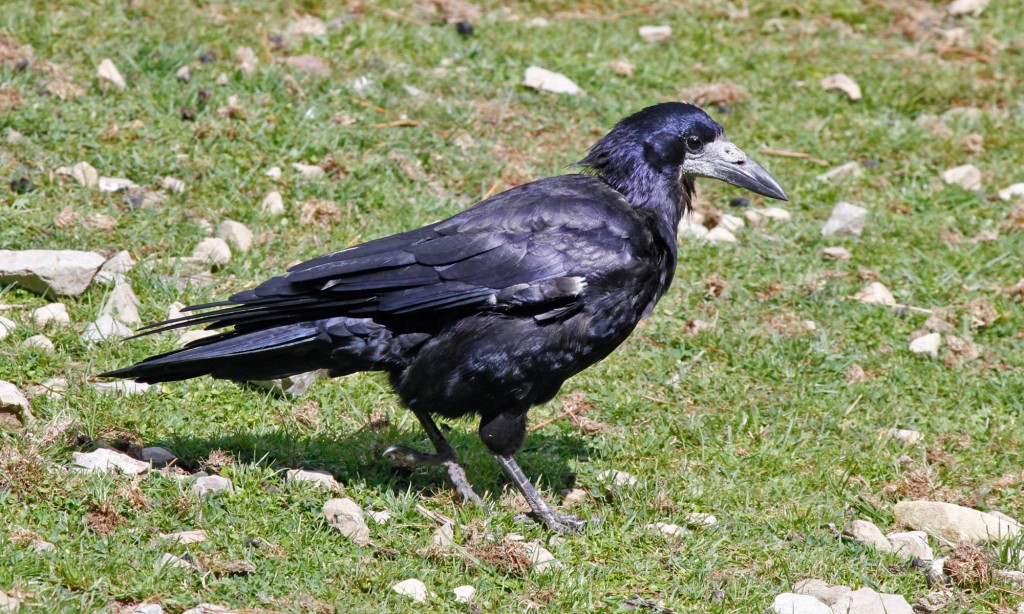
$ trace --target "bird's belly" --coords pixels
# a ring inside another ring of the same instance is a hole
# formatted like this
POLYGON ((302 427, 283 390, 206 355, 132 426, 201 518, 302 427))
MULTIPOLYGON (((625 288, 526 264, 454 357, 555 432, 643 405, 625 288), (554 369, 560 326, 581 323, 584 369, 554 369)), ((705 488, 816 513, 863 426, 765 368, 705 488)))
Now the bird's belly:
POLYGON ((566 379, 601 360, 625 340, 639 322, 639 311, 612 298, 604 301, 595 301, 579 312, 562 320, 539 322, 532 318, 485 314, 463 319, 423 346, 405 370, 392 374, 392 382, 405 403, 411 408, 451 417, 474 413, 490 415, 512 411, 526 411, 530 406, 551 400, 566 379))

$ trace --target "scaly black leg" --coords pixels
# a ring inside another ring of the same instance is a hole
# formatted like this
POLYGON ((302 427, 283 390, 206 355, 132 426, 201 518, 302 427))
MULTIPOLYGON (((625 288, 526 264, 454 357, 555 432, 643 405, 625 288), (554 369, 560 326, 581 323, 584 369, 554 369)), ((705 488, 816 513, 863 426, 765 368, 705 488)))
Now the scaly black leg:
POLYGON ((469 483, 464 469, 458 464, 456 455, 454 450, 444 437, 429 414, 413 411, 417 417, 435 448, 437 454, 427 454, 404 446, 394 445, 385 450, 384 454, 394 465, 410 469, 422 466, 444 466, 453 485, 464 502, 471 502, 486 510, 486 507, 482 500, 473 490, 469 483))
POLYGON ((554 531, 567 534, 576 533, 581 533, 585 521, 574 515, 558 512, 546 503, 515 461, 511 455, 494 454, 496 459, 509 478, 524 496, 531 507, 533 515, 543 522, 554 531))

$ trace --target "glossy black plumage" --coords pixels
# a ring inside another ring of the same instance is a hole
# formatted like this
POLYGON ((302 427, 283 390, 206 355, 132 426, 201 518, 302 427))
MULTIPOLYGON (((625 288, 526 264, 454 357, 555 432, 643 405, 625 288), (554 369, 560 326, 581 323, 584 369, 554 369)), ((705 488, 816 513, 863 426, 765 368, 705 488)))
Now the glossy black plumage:
POLYGON ((693 178, 684 172, 684 161, 695 145, 724 139, 722 128, 695 106, 673 103, 654 106, 620 122, 579 164, 582 172, 525 184, 488 199, 442 222, 369 242, 311 260, 223 302, 195 307, 216 309, 150 327, 148 333, 197 324, 228 331, 106 375, 156 383, 205 375, 236 380, 268 379, 326 367, 336 375, 373 370, 385 371, 403 403, 420 416, 479 414, 481 439, 498 457, 509 457, 522 445, 528 408, 551 399, 566 379, 598 361, 622 343, 668 289, 676 267, 676 228, 693 194, 693 178))

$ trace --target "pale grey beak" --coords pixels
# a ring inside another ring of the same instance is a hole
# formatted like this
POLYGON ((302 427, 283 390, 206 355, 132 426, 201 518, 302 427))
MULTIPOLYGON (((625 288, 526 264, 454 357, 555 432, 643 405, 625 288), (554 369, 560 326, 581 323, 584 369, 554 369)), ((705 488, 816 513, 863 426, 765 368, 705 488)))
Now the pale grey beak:
POLYGON ((767 197, 787 201, 788 198, 783 189, 769 172, 746 156, 744 152, 727 140, 721 139, 706 144, 702 151, 694 154, 687 154, 682 167, 683 174, 717 179, 767 197))

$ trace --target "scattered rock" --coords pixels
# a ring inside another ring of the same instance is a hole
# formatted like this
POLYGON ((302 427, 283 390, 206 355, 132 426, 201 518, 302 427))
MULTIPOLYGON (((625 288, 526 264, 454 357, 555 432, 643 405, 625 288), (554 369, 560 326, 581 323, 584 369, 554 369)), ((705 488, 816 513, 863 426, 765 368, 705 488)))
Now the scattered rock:
POLYGON ((119 89, 125 89, 126 85, 126 81, 114 63, 109 59, 102 60, 97 69, 97 76, 101 79, 111 83, 119 89))
POLYGON ((456 545, 454 537, 454 527, 452 523, 444 523, 435 529, 431 537, 431 547, 438 549, 447 549, 456 545))
POLYGON ((950 368, 959 368, 965 363, 977 359, 980 355, 980 351, 975 343, 969 339, 953 335, 948 335, 945 337, 947 352, 943 362, 950 368))
POLYGON ((739 229, 744 227, 745 223, 744 219, 739 217, 728 214, 722 214, 719 219, 716 227, 722 227, 731 232, 735 232, 739 229))
POLYGON ((235 489, 230 479, 216 475, 211 476, 203 476, 196 479, 191 486, 190 491, 201 497, 214 496, 224 492, 231 492, 235 489))
POLYGON ((662 42, 671 38, 672 30, 670 26, 664 25, 648 25, 639 27, 638 32, 640 36, 644 41, 654 43, 662 42))
POLYGON ((0 340, 7 338, 7 336, 17 328, 17 325, 14 321, 0 315, 0 340))
POLYGON ((30 402, 12 382, 0 381, 0 426, 6 426, 18 431, 27 423, 33 420, 30 402))
POLYGON ((188 65, 184 65, 178 69, 175 73, 175 78, 179 81, 185 83, 189 83, 191 76, 191 69, 188 65))
POLYGON ((905 446, 912 446, 924 440, 924 434, 915 430, 906 429, 890 428, 886 433, 887 436, 897 441, 905 446))
POLYGON ((608 65, 608 69, 612 72, 621 76, 630 77, 633 75, 634 65, 627 60, 621 59, 611 61, 608 65))
POLYGON ((229 84, 229 78, 228 74, 221 72, 215 80, 215 84, 223 86, 229 84))
POLYGON ((60 329, 70 325, 70 317, 68 313, 66 305, 62 303, 52 303, 36 309, 32 313, 32 319, 35 326, 40 329, 52 324, 60 329))
POLYGON ((873 523, 863 520, 853 520, 846 524, 843 534, 856 542, 886 552, 890 551, 891 545, 879 528, 873 523))
POLYGON ((821 231, 822 236, 834 236, 847 235, 860 236, 866 224, 868 211, 863 208, 847 202, 839 202, 835 206, 821 231))
POLYGON ((246 74, 250 74, 254 73, 258 64, 258 59, 254 51, 250 47, 242 46, 236 49, 235 54, 235 59, 238 66, 241 71, 246 74))
POLYGON ((597 480, 603 482, 609 483, 618 487, 632 487, 638 484, 637 478, 629 473, 613 469, 604 470, 597 474, 597 480))
POLYGON ((863 168, 857 161, 852 161, 831 169, 828 171, 817 176, 817 180, 826 182, 830 182, 839 179, 850 177, 859 177, 863 175, 863 168))
POLYGON ((531 564, 530 571, 542 572, 563 567, 562 563, 556 559, 552 553, 536 542, 527 542, 523 544, 525 550, 531 564))
POLYGON ((783 593, 776 596, 772 604, 770 611, 774 614, 833 614, 833 610, 827 605, 812 596, 793 593, 783 593))
POLYGON ((304 178, 319 178, 324 176, 325 172, 323 168, 317 165, 310 165, 302 163, 293 163, 292 168, 300 173, 304 178))
POLYGON ((178 347, 185 347, 195 341, 215 336, 220 333, 213 330, 189 330, 181 333, 178 338, 177 343, 178 347))
POLYGON ((99 176, 95 168, 91 166, 88 162, 79 162, 70 169, 70 175, 75 181, 84 187, 89 188, 96 188, 98 184, 99 176))
MULTIPOLYGON (((39 538, 35 538, 30 542, 29 547, 34 551, 38 553, 53 552, 57 550, 57 546, 51 542, 39 538)), ((0 612, 3 612, 2 607, 0 607, 0 612)))
POLYGON ((980 170, 970 163, 945 170, 942 174, 942 178, 945 183, 951 185, 958 185, 963 188, 970 191, 978 192, 982 190, 982 175, 980 170))
POLYGON ((585 490, 576 488, 565 491, 564 492, 562 504, 566 507, 574 507, 580 505, 589 500, 589 493, 585 490))
POLYGON ((726 243, 738 243, 738 240, 733 233, 723 226, 717 226, 709 231, 704 235, 703 239, 708 242, 717 244, 726 243))
POLYGON ((868 587, 864 587, 841 596, 832 607, 833 614, 914 614, 914 610, 902 595, 878 593, 868 587))
POLYGON ((144 462, 112 449, 101 448, 89 453, 73 452, 72 457, 73 465, 80 470, 90 473, 109 473, 117 471, 127 475, 137 475, 148 471, 152 468, 148 462, 144 462))
POLYGON ((47 336, 40 334, 28 338, 22 343, 23 347, 39 350, 47 354, 51 354, 55 352, 55 347, 52 341, 47 336))
POLYGON ((231 262, 231 250, 227 243, 224 239, 217 237, 211 237, 202 240, 192 252, 192 258, 215 265, 225 265, 231 262))
POLYGON ((908 557, 920 559, 923 561, 930 561, 935 558, 932 550, 928 544, 927 539, 927 534, 921 531, 911 531, 909 532, 895 532, 887 534, 886 538, 890 546, 890 551, 896 554, 908 557))
POLYGON ((323 507, 323 512, 329 523, 343 535, 359 545, 366 545, 370 543, 368 527, 365 522, 361 508, 353 500, 346 498, 335 498, 326 502, 323 507))
POLYGON ((341 491, 342 487, 333 476, 330 472, 320 470, 292 469, 287 471, 286 476, 287 481, 308 483, 315 486, 325 488, 331 491, 341 491))
POLYGON ((867 304, 879 304, 893 306, 897 304, 895 298, 885 285, 878 282, 871 282, 863 289, 853 296, 854 299, 867 304))
POLYGON ((204 542, 208 539, 207 533, 202 530, 187 530, 168 534, 160 533, 161 540, 162 539, 175 544, 185 545, 204 542))
POLYGON ((0 250, 0 284, 14 283, 33 292, 42 294, 49 292, 56 295, 79 295, 86 289, 105 260, 102 255, 92 252, 65 250, 32 250, 18 251, 0 250))
POLYGON ((583 90, 566 76, 558 73, 554 72, 535 66, 531 66, 526 69, 523 82, 523 86, 538 90, 561 94, 578 95, 584 94, 583 90))
POLYGON ((807 595, 815 598, 826 605, 831 606, 852 591, 849 587, 841 585, 835 585, 816 579, 808 579, 795 583, 794 588, 795 592, 802 595, 807 595))
POLYGON ((323 373, 322 371, 313 371, 286 377, 281 379, 253 381, 247 383, 285 396, 289 398, 296 398, 306 393, 310 387, 323 373))
POLYGON ((229 220, 225 220, 218 225, 216 235, 241 252, 246 252, 250 249, 253 242, 253 234, 247 226, 239 222, 229 220))
POLYGON ((843 247, 837 246, 823 248, 823 255, 830 259, 840 261, 848 261, 852 256, 851 252, 843 247))
POLYGON ((379 525, 384 525, 392 518, 392 514, 388 510, 376 511, 371 510, 366 512, 375 523, 379 525))
POLYGON ((117 281, 129 273, 136 264, 128 251, 122 250, 105 262, 94 277, 94 281, 101 283, 112 283, 117 281))
POLYGON ((662 522, 658 522, 646 525, 646 528, 651 531, 658 532, 668 537, 683 538, 690 536, 692 533, 688 529, 674 524, 662 522))
POLYGON ((125 381, 103 382, 90 383, 90 387, 94 389, 97 393, 124 396, 131 396, 147 392, 151 386, 150 384, 124 380, 125 381))
POLYGON ((285 210, 282 197, 280 193, 276 191, 271 191, 264 198, 260 206, 262 212, 275 216, 284 214, 285 210))
POLYGON ((929 333, 920 336, 910 341, 909 346, 910 351, 915 354, 932 358, 937 357, 942 340, 942 336, 938 333, 929 333))
POLYGON ((186 185, 183 180, 169 176, 165 176, 161 181, 161 186, 165 189, 171 192, 180 194, 185 192, 186 185))
POLYGON ((713 514, 707 513, 689 513, 685 515, 685 520, 688 525, 700 528, 712 527, 718 524, 718 519, 713 514))
MULTIPOLYGON (((158 569, 161 569, 167 567, 177 569, 182 569, 191 570, 195 569, 193 565, 184 559, 168 553, 164 553, 157 565, 158 569)), ((194 613, 195 608, 187 611, 194 613)))
POLYGON ((154 468, 161 468, 167 466, 178 459, 172 452, 161 447, 146 447, 141 450, 140 456, 142 460, 150 463, 154 468))
POLYGON ((1024 197, 1024 183, 1015 183, 999 191, 998 194, 1000 198, 1005 201, 1010 201, 1019 198, 1024 197))
MULTIPOLYGON (((155 192, 134 186, 130 186, 124 190, 125 199, 133 209, 144 208, 153 208, 163 204, 167 200, 167 196, 161 192, 155 192)), ((111 227, 116 226, 116 219, 115 222, 111 227)), ((116 180, 119 181, 128 181, 126 180, 116 180)))
POLYGON ((713 83, 700 84, 680 90, 679 100, 692 102, 698 105, 713 105, 726 108, 730 105, 741 101, 746 98, 747 94, 743 88, 731 82, 713 83))
POLYGON ((126 178, 108 177, 101 176, 98 180, 97 187, 99 191, 109 193, 116 193, 129 190, 137 187, 134 182, 126 178))
POLYGON ((283 61, 287 66, 303 73, 312 74, 325 78, 331 76, 331 67, 325 60, 317 56, 306 54, 297 56, 289 57, 283 61))
POLYGON ((406 596, 418 602, 425 602, 428 596, 425 584, 421 581, 414 578, 410 578, 397 583, 392 586, 393 591, 401 595, 406 596))
POLYGON ((949 503, 930 501, 903 501, 895 505, 893 511, 898 522, 914 529, 935 534, 953 543, 999 541, 1015 538, 1022 531, 1022 526, 1014 520, 949 503))
POLYGON ((20 608, 21 604, 21 600, 0 590, 0 613, 16 613, 20 608))
POLYGON ((327 35, 328 30, 327 25, 324 21, 316 17, 307 15, 301 15, 287 27, 286 36, 293 39, 297 39, 301 37, 319 37, 327 35))
POLYGON ((779 207, 770 206, 765 208, 753 209, 745 212, 744 217, 753 224, 759 224, 766 219, 786 222, 792 220, 792 215, 790 211, 779 207))
POLYGON ((40 384, 30 386, 27 391, 27 396, 31 399, 39 397, 62 397, 64 393, 68 390, 68 382, 66 378, 60 377, 49 379, 40 384))
POLYGON ((125 338, 130 336, 134 333, 130 328, 117 321, 110 315, 105 314, 99 316, 96 321, 88 324, 85 330, 80 337, 83 341, 97 343, 108 340, 115 340, 125 338))
POLYGON ((476 591, 475 587, 468 585, 463 585, 453 589, 453 594, 454 592, 456 602, 463 603, 469 603, 476 591))
POLYGON ((823 78, 820 83, 822 88, 826 90, 835 90, 844 92, 852 101, 859 101, 862 97, 862 92, 860 86, 850 77, 842 73, 823 78))
POLYGON ((952 15, 971 15, 977 18, 987 7, 990 0, 955 0, 948 6, 947 11, 952 15))
POLYGON ((123 323, 137 325, 142 323, 138 310, 140 303, 138 299, 128 283, 119 279, 101 309, 101 314, 113 317, 123 323))
POLYGON ((680 240, 689 239, 696 239, 694 240, 704 239, 709 233, 708 229, 701 224, 690 219, 684 218, 680 223, 678 228, 677 235, 680 240))

